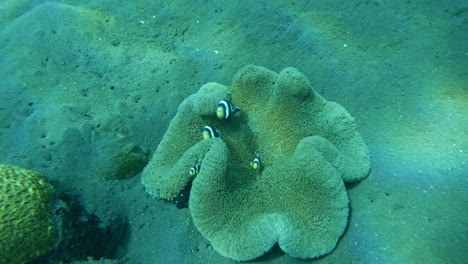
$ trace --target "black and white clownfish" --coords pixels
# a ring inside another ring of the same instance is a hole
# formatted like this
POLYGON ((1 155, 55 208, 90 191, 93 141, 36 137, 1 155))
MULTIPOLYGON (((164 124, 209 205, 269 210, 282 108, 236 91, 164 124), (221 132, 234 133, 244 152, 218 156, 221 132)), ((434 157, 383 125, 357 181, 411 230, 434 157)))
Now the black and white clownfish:
POLYGON ((189 169, 189 175, 193 177, 197 176, 201 168, 201 164, 197 161, 195 165, 189 169))
POLYGON ((240 111, 240 108, 236 106, 234 106, 228 101, 230 100, 223 99, 225 100, 221 100, 217 106, 216 112, 217 118, 221 120, 228 121, 233 115, 239 111, 240 111))
POLYGON ((218 138, 220 137, 219 132, 215 129, 210 126, 205 126, 203 130, 202 131, 203 139, 218 138))
POLYGON ((256 170, 260 169, 260 165, 259 154, 256 152, 254 152, 254 159, 250 162, 250 166, 255 170, 256 170))

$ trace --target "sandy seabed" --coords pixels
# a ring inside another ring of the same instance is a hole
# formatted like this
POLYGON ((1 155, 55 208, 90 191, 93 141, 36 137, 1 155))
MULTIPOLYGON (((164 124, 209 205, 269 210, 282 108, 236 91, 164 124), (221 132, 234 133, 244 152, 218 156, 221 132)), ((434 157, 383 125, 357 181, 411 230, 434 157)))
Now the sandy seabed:
MULTIPOLYGON (((468 241, 468 144, 467 5, 464 1, 287 1, 107 1, 48 1, 5 0, 0 5, 0 163, 14 164, 44 173, 59 192, 69 192, 79 196, 85 208, 105 222, 116 217, 124 217, 129 222, 129 237, 114 260, 87 260, 102 263, 234 263, 215 252, 193 225, 188 209, 177 209, 173 203, 153 199, 146 193, 138 175, 122 180, 108 179, 117 168, 116 160, 134 147, 153 153, 182 100, 199 89, 201 85, 213 81, 229 85, 235 73, 245 65, 256 64, 277 72, 288 66, 296 67, 307 76, 316 90, 327 99, 341 104, 351 113, 372 153, 372 171, 367 179, 348 188, 351 210, 348 228, 334 251, 327 256, 305 262, 328 263, 463 263, 468 256, 465 248, 468 241)), ((305 263, 285 255, 277 247, 253 263, 305 263)))

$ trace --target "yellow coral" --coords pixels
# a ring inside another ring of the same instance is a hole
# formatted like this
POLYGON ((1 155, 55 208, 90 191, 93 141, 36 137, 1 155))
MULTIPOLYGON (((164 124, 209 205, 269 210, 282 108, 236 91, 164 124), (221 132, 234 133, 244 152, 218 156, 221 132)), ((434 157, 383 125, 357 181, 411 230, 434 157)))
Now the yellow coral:
POLYGON ((25 169, 20 167, 7 165, 0 165, 0 263, 23 263, 31 260, 49 251, 53 245, 55 238, 55 231, 54 222, 49 208, 53 200, 54 189, 44 176, 37 172, 25 169))

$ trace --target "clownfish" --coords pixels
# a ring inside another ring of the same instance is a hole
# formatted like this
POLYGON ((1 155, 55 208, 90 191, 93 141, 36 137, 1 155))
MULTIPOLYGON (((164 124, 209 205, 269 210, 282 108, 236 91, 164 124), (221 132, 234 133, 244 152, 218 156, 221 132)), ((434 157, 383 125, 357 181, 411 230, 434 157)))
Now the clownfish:
POLYGON ((201 167, 200 163, 197 161, 195 165, 189 169, 189 174, 190 176, 195 177, 197 174, 198 176, 199 170, 200 172, 201 167))
POLYGON ((210 126, 205 126, 203 130, 202 131, 203 139, 218 138, 220 137, 219 132, 215 129, 210 126))
POLYGON ((255 170, 258 170, 260 168, 260 164, 259 155, 257 152, 254 152, 254 159, 250 162, 250 166, 255 170))
POLYGON ((217 118, 221 120, 228 121, 233 115, 239 111, 240 111, 240 108, 236 106, 233 106, 229 101, 225 99, 226 100, 221 100, 217 106, 216 112, 217 118))

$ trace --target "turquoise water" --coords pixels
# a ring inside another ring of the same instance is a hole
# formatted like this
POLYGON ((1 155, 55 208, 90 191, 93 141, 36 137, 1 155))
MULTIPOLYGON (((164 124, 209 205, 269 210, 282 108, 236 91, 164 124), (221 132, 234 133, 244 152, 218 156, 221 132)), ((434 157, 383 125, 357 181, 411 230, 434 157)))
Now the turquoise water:
MULTIPOLYGON (((360 132, 371 151, 372 170, 368 178, 348 188, 352 211, 347 230, 334 251, 319 259, 304 261, 322 263, 465 263, 468 238, 468 148, 467 1, 284 1, 42 1, 2 0, 0 7, 0 163, 12 164, 39 171, 48 177, 58 192, 68 191, 77 194, 87 210, 96 214, 105 223, 120 215, 128 219, 130 234, 114 260, 93 260, 105 263, 233 263, 214 251, 193 225, 188 209, 177 209, 173 203, 153 199, 145 193, 138 174, 121 180, 109 179, 119 168, 120 158, 135 148, 151 154, 156 148, 182 100, 194 93, 205 83, 214 82, 229 85, 235 73, 245 65, 256 64, 277 72, 288 66, 295 67, 307 76, 315 90, 327 99, 342 104, 354 118, 360 132)), ((303 263, 275 249, 254 263, 303 263)))

